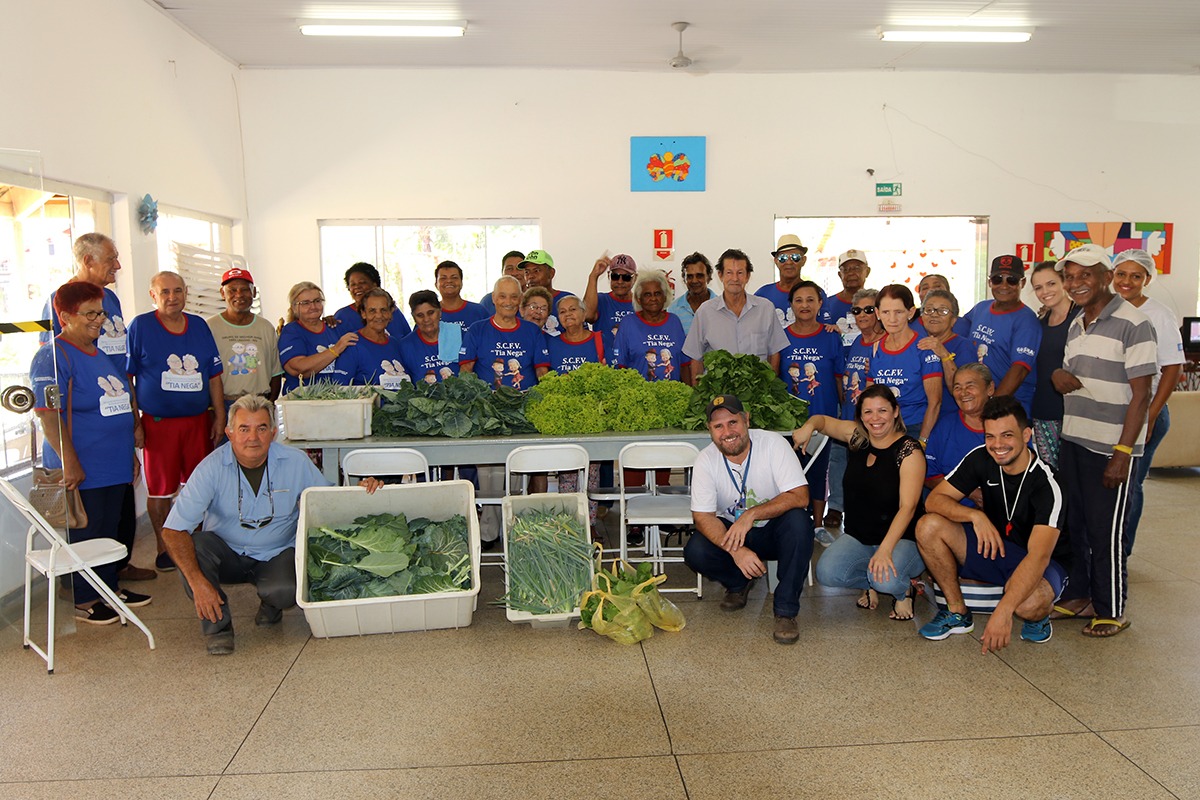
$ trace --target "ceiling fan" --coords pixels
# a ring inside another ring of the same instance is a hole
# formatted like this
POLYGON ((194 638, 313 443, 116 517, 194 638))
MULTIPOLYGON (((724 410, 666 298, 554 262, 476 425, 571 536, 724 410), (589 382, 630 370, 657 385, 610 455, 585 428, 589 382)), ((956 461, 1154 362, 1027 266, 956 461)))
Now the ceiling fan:
POLYGON ((694 60, 685 54, 683 48, 683 33, 689 26, 689 22, 680 21, 672 23, 672 28, 678 32, 679 36, 679 48, 677 54, 668 60, 668 65, 674 69, 685 69, 689 68, 694 64, 694 60))

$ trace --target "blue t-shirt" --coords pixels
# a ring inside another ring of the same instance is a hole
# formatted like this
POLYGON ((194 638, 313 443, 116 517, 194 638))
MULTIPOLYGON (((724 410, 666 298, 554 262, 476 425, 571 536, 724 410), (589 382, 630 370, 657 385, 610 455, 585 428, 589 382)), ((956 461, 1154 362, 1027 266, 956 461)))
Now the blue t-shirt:
MULTIPOLYGON (((50 410, 45 394, 48 386, 58 385, 64 436, 67 430, 68 390, 72 393, 69 405, 71 411, 70 436, 85 476, 79 489, 91 489, 132 483, 133 478, 134 434, 135 421, 132 409, 129 382, 121 361, 100 351, 88 354, 57 337, 54 345, 39 347, 30 365, 30 376, 38 410, 50 410), (54 361, 57 350, 57 366, 54 361)), ((47 443, 43 450, 43 465, 54 470, 63 466, 59 453, 47 443)))
MULTIPOLYGON (((340 327, 336 329, 323 323, 321 331, 314 333, 297 321, 286 324, 280 333, 278 342, 280 363, 285 367, 292 358, 314 355, 318 352, 332 348, 346 331, 340 327)), ((350 383, 352 376, 345 365, 350 360, 345 358, 353 346, 343 353, 343 357, 336 359, 314 376, 306 378, 306 382, 317 380, 324 380, 339 384, 346 385, 350 383)), ((299 386, 301 381, 298 377, 285 372, 282 393, 286 394, 299 386)))
MULTIPOLYGON (((684 329, 685 334, 690 331, 691 325, 695 315, 688 300, 686 290, 684 293, 678 296, 670 305, 667 309, 668 313, 679 317, 684 329)), ((708 299, 711 299, 717 295, 710 289, 708 292, 708 299)))
MULTIPOLYGON (((112 290, 104 287, 102 305, 107 316, 96 344, 99 349, 110 356, 123 357, 127 351, 127 331, 119 298, 112 290)), ((43 310, 44 318, 50 319, 52 323, 53 335, 57 336, 61 331, 60 320, 52 308, 56 290, 50 296, 43 310)), ((44 331, 39 334, 39 342, 45 345, 50 339, 52 333, 44 331)))
POLYGON ((845 352, 844 362, 842 419, 855 420, 856 405, 858 398, 869 383, 869 369, 874 345, 864 343, 860 334, 845 352))
POLYGON ((616 332, 622 320, 635 313, 632 298, 622 301, 615 298, 611 293, 598 294, 597 303, 598 317, 591 327, 602 334, 605 353, 613 353, 615 342, 616 332))
POLYGON ((1036 385, 1036 355, 1041 343, 1042 327, 1033 310, 1023 304, 1009 312, 997 312, 993 310, 993 301, 981 301, 964 317, 969 327, 969 337, 976 345, 976 360, 988 366, 992 373, 997 389, 1013 364, 1020 364, 1028 367, 1028 373, 1014 394, 1028 412, 1031 408, 1036 385))
POLYGON ((827 331, 822 327, 810 335, 797 335, 790 327, 784 330, 789 343, 780 353, 780 375, 789 393, 809 403, 809 413, 836 417, 840 412, 837 387, 845 368, 845 352, 838 334, 827 331))
MULTIPOLYGON (((973 362, 976 358, 975 346, 971 340, 957 334, 952 333, 951 337, 942 344, 955 356, 955 366, 973 362)), ((943 398, 939 416, 945 416, 959 412, 951 388, 947 386, 943 375, 943 398)))
POLYGON ((844 344, 849 344, 859 332, 855 324, 851 309, 854 303, 841 300, 838 294, 827 296, 823 303, 816 319, 823 324, 837 324, 843 335, 844 344), (852 333, 849 343, 845 341, 846 333, 852 333))
MULTIPOLYGON (((341 324, 336 327, 342 336, 347 332, 358 332, 366 323, 352 303, 336 311, 334 316, 341 324)), ((408 335, 413 330, 398 307, 394 312, 393 316, 386 329, 390 335, 398 341, 408 335)))
POLYGON ((569 342, 562 336, 548 338, 547 343, 550 360, 550 368, 560 374, 572 371, 585 363, 607 363, 603 339, 599 332, 589 331, 587 337, 579 342, 569 342))
POLYGON ((920 431, 929 402, 925 391, 924 380, 928 378, 937 378, 940 382, 943 376, 940 360, 933 351, 920 350, 917 346, 920 337, 915 336, 900 351, 892 352, 886 349, 886 336, 877 342, 877 352, 872 356, 869 373, 872 382, 889 386, 897 397, 902 418, 907 429, 914 436, 920 431))
POLYGON ((448 311, 443 308, 441 314, 441 321, 456 324, 464 331, 472 324, 489 317, 494 311, 490 312, 481 304, 464 300, 462 305, 456 310, 448 311))
POLYGON ((484 310, 489 317, 495 314, 495 307, 491 292, 482 297, 479 304, 484 310))
MULTIPOLYGON (((782 327, 788 327, 795 322, 794 313, 788 300, 789 291, 783 291, 778 283, 773 283, 760 287, 754 294, 768 300, 776 307, 776 313, 782 327)), ((818 294, 824 307, 826 296, 824 291, 818 288, 818 294)))
POLYGON ((970 428, 956 408, 956 414, 940 417, 930 434, 925 450, 927 465, 927 479, 932 478, 943 477, 951 472, 971 450, 985 443, 984 431, 970 428))
POLYGON ((374 342, 364 336, 360 330, 358 341, 335 360, 339 368, 344 369, 350 376, 350 383, 358 385, 373 385, 390 390, 398 390, 404 382, 411 382, 411 378, 402 362, 402 351, 399 340, 389 337, 385 343, 374 342))
POLYGON ((457 358, 451 362, 446 362, 439 357, 439 341, 427 342, 418 331, 414 332, 399 342, 401 361, 407 373, 416 381, 431 383, 440 382, 446 378, 459 374, 459 365, 457 358))
POLYGON ((668 313, 662 321, 656 324, 648 323, 638 314, 626 316, 619 326, 613 349, 614 363, 619 367, 635 369, 647 380, 682 380, 682 366, 692 361, 683 352, 686 334, 678 317, 668 313))
POLYGON ((223 363, 214 338, 206 322, 198 316, 184 313, 185 327, 183 332, 175 335, 164 327, 156 311, 139 315, 132 320, 128 328, 126 370, 135 380, 137 402, 140 411, 156 417, 175 418, 194 416, 206 412, 211 403, 210 379, 223 373, 223 363))
POLYGON ((518 318, 516 326, 510 330, 497 327, 493 317, 473 324, 466 332, 460 357, 460 367, 473 363, 476 376, 495 387, 504 386, 525 390, 537 382, 536 368, 549 368, 550 363, 545 334, 535 324, 518 318))

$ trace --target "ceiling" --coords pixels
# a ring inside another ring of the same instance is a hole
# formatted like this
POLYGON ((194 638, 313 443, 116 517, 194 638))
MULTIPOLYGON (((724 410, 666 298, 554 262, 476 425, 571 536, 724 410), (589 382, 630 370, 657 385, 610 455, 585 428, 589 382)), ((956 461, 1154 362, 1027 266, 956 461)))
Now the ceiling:
POLYGON ((536 68, 671 72, 667 62, 678 50, 678 35, 670 26, 675 20, 692 23, 684 36, 684 51, 696 61, 690 72, 778 73, 841 70, 934 70, 1004 72, 1085 72, 1179 74, 1200 74, 1200 3, 1193 0, 815 0, 363 0, 149 0, 233 62, 247 68, 396 67, 536 68), (467 34, 461 39, 333 39, 300 36, 298 20, 414 19, 467 20, 467 34), (878 40, 876 26, 902 24, 965 23, 1034 27, 1033 41, 1025 44, 987 45, 885 43, 878 40))

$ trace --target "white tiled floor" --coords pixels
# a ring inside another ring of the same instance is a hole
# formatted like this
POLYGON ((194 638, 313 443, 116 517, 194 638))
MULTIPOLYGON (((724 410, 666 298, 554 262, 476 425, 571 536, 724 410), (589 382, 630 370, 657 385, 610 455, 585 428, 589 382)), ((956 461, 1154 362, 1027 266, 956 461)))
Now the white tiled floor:
MULTIPOLYGON (((537 631, 511 624, 487 600, 499 594, 499 574, 489 569, 473 625, 463 630, 326 640, 312 639, 301 612, 289 610, 281 627, 257 630, 251 623, 257 600, 247 586, 232 590, 238 641, 233 657, 207 657, 177 574, 136 586, 156 597, 143 614, 159 640, 153 653, 135 628, 86 629, 60 637, 56 675, 46 676, 41 660, 19 647, 19 630, 0 630, 0 668, 4 689, 0 719, 0 797, 249 798, 512 797, 725 798, 824 797, 1200 798, 1200 637, 1192 624, 1200 599, 1200 539, 1194 522, 1200 471, 1154 471, 1147 486, 1147 515, 1131 567, 1131 630, 1108 642, 1080 637, 1081 622, 1059 622, 1052 642, 1040 647, 1017 641, 1000 655, 980 655, 977 635, 927 643, 907 624, 854 608, 852 595, 807 588, 802 599, 800 644, 785 649, 772 643, 769 599, 760 584, 741 614, 719 612, 720 587, 709 584, 704 601, 679 600, 689 623, 680 634, 660 633, 638 646, 624 647, 575 628, 537 631)), ((152 545, 139 539, 139 564, 152 545)), ((919 603, 918 623, 933 614, 919 603)))

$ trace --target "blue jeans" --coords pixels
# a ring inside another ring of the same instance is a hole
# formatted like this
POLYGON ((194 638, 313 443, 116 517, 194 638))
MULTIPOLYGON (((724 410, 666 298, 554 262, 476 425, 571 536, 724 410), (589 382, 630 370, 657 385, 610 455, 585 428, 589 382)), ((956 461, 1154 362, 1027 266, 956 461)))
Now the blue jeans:
POLYGON ((843 481, 848 455, 847 445, 841 442, 830 441, 827 447, 829 451, 828 482, 828 497, 827 508, 831 510, 844 511, 844 504, 843 481))
MULTIPOLYGON (((778 562, 778 583, 774 592, 774 614, 781 617, 795 618, 799 610, 799 599, 813 551, 813 525, 808 509, 791 509, 782 515, 768 521, 761 527, 753 528, 746 536, 745 545, 764 562, 774 560, 778 562)), ((730 555, 697 531, 689 537, 684 549, 684 562, 696 572, 723 585, 728 591, 741 591, 749 583, 730 555)), ((721 519, 727 529, 732 524, 721 519)))
POLYGON ((817 563, 815 577, 822 586, 852 588, 863 590, 872 589, 881 594, 890 595, 897 599, 903 599, 910 587, 911 579, 920 575, 924 569, 924 564, 915 542, 902 538, 894 547, 892 557, 897 573, 882 581, 876 581, 867 566, 879 547, 862 544, 851 535, 844 534, 826 549, 817 563))
POLYGON ((1170 417, 1168 405, 1164 405, 1159 415, 1149 439, 1144 447, 1144 453, 1131 477, 1126 519, 1126 535, 1125 546, 1126 556, 1131 554, 1144 506, 1144 494, 1143 485, 1151 467, 1154 454, 1170 428, 1170 417))

